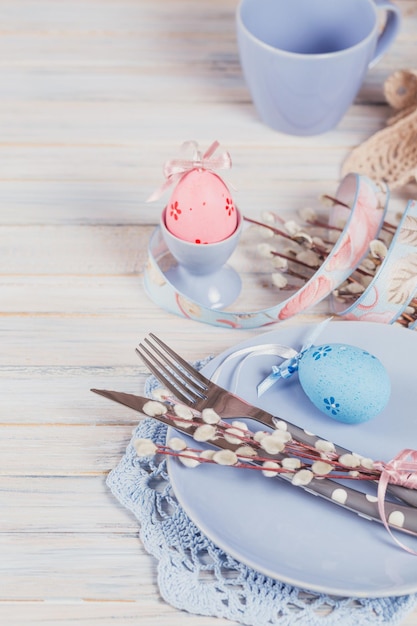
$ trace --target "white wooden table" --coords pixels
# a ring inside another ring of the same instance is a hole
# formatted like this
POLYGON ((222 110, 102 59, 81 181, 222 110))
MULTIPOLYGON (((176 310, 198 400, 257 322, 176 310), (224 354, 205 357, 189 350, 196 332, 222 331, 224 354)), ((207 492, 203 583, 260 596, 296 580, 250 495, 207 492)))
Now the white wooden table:
MULTIPOLYGON (((137 419, 131 413, 90 393, 91 386, 140 391, 148 374, 135 355, 134 346, 149 331, 175 339, 175 345, 188 360, 216 353, 263 330, 237 331, 207 326, 165 313, 146 297, 141 280, 148 239, 159 217, 160 205, 145 204, 145 199, 162 181, 162 165, 186 139, 196 139, 204 147, 217 138, 231 153, 234 163, 231 179, 238 189, 236 199, 243 213, 258 219, 264 209, 297 209, 337 187, 341 164, 351 149, 382 127, 389 113, 383 97, 382 83, 394 70, 415 67, 417 56, 417 5, 415 0, 397 0, 405 16, 401 33, 389 54, 369 74, 357 100, 337 129, 323 136, 304 139, 276 134, 258 122, 240 71, 234 31, 234 0, 0 0, 0 581, 0 623, 10 626, 143 624, 147 626, 224 626, 231 622, 183 614, 162 602, 158 594, 155 562, 140 545, 136 520, 113 499, 105 485, 105 477, 122 455, 137 419)), ((411 196, 409 189, 397 192, 393 199, 411 196)), ((403 622, 410 626, 417 623, 417 612, 403 622)))

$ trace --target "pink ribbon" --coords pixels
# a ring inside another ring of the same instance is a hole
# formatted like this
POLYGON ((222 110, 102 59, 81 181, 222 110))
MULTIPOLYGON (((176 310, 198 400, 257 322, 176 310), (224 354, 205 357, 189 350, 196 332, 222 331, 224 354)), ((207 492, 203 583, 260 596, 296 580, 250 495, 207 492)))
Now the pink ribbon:
POLYGON ((148 202, 154 201, 160 198, 166 190, 173 184, 178 182, 187 173, 195 169, 201 169, 213 171, 220 169, 227 169, 231 168, 232 163, 230 154, 227 152, 223 152, 215 157, 214 154, 220 145, 218 141, 213 142, 206 152, 202 155, 198 148, 198 143, 194 141, 186 141, 181 148, 181 153, 184 154, 191 149, 193 150, 192 158, 178 158, 167 161, 164 165, 163 169, 163 173, 166 179, 165 183, 148 198, 148 202))
POLYGON ((389 526, 386 516, 384 503, 388 484, 398 485, 412 489, 417 489, 417 450, 404 449, 390 461, 388 463, 374 462, 374 468, 381 471, 378 487, 378 510, 382 521, 386 529, 397 544, 408 552, 417 556, 417 552, 407 546, 396 538, 393 534, 389 526))

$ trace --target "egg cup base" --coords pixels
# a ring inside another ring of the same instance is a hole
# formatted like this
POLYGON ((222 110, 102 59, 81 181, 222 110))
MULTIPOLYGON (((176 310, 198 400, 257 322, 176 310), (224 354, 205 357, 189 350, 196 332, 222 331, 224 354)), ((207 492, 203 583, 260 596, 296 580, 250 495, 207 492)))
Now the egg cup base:
POLYGON ((169 282, 182 294, 193 299, 197 303, 211 309, 222 309, 233 303, 238 297, 241 291, 242 283, 240 276, 231 266, 225 265, 221 268, 213 273, 201 275, 197 275, 187 270, 187 268, 179 264, 170 268, 165 274, 169 282))

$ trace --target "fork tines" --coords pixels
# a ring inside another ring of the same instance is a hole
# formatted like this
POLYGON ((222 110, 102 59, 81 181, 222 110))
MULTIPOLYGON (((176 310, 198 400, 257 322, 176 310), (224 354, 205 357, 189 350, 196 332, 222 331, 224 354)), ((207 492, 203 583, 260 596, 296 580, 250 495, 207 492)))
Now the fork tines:
POLYGON ((149 369, 156 377, 164 385, 180 400, 188 404, 193 404, 202 399, 206 399, 207 383, 210 382, 181 357, 162 341, 151 332, 148 337, 136 348, 136 352, 149 369))

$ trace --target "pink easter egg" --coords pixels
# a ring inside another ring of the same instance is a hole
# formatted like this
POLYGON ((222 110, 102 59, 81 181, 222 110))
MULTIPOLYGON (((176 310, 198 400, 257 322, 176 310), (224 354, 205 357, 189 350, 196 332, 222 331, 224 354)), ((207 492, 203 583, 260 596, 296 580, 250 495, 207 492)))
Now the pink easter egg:
POLYGON ((230 193, 227 187, 220 177, 210 171, 202 169, 195 169, 184 175, 174 190, 166 209, 166 228, 174 235, 180 239, 194 243, 203 244, 214 243, 225 239, 234 233, 237 226, 237 213, 230 193))

